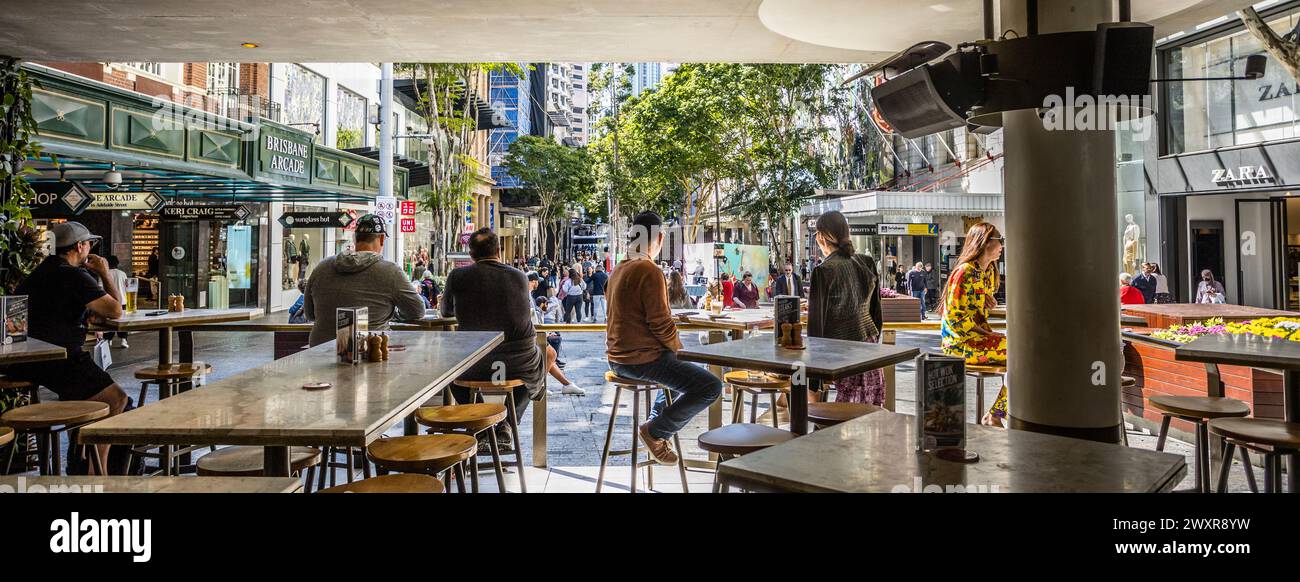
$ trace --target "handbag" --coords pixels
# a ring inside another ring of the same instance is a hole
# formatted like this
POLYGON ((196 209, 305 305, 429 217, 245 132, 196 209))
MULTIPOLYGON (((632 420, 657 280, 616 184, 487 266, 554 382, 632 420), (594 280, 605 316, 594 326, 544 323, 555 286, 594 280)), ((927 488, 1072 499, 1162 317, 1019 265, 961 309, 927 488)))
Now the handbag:
POLYGON ((111 366, 112 360, 109 340, 98 339, 94 347, 92 353, 92 359, 95 364, 104 370, 111 366))

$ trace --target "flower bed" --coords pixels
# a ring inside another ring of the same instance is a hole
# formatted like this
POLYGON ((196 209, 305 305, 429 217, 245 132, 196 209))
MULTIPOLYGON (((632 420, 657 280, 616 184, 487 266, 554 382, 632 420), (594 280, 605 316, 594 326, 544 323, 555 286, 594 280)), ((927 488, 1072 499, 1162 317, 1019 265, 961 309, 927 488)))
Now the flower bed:
POLYGON ((1174 325, 1169 328, 1155 331, 1150 334, 1154 338, 1183 343, 1188 343, 1200 336, 1214 334, 1223 334, 1227 328, 1222 318, 1212 318, 1203 322, 1199 321, 1184 325, 1174 325))
POLYGON ((1235 334, 1250 334, 1265 337, 1285 339, 1300 342, 1300 318, 1284 317, 1271 317, 1242 322, 1230 323, 1225 326, 1227 332, 1235 334))

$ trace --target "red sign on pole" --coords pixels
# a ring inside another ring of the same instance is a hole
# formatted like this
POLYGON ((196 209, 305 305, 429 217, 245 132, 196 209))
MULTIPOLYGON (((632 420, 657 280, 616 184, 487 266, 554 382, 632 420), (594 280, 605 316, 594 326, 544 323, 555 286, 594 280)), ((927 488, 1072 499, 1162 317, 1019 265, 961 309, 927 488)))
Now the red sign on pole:
POLYGON ((416 213, 416 202, 414 201, 405 200, 400 202, 400 214, 403 216, 414 216, 416 213))
POLYGON ((414 218, 401 218, 400 220, 401 232, 406 233, 416 233, 416 222, 414 218))

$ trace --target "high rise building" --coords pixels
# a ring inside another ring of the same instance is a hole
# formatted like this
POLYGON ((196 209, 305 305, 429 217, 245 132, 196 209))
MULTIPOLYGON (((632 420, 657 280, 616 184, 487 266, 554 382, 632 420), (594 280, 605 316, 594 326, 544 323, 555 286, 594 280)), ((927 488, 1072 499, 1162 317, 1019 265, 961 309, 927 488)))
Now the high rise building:
POLYGON ((634 64, 634 70, 631 82, 633 96, 639 96, 642 92, 656 88, 663 80, 677 69, 678 63, 641 62, 634 64))
POLYGON ((492 108, 503 116, 512 127, 492 129, 489 136, 489 162, 491 166, 492 176, 497 188, 517 188, 520 184, 518 179, 509 175, 504 166, 505 157, 511 144, 521 135, 532 134, 533 118, 530 80, 535 71, 529 71, 527 63, 520 63, 525 70, 519 75, 506 71, 491 72, 489 83, 489 98, 492 108))

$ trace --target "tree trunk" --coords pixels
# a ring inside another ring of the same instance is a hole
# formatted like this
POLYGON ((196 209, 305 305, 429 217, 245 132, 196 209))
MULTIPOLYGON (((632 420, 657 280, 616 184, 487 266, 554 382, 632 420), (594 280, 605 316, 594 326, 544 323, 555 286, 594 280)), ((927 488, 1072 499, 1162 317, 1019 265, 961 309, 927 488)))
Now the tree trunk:
POLYGON ((1266 24, 1253 8, 1247 7, 1242 9, 1240 18, 1246 27, 1272 57, 1283 65, 1294 80, 1300 83, 1300 43, 1284 40, 1266 24))

